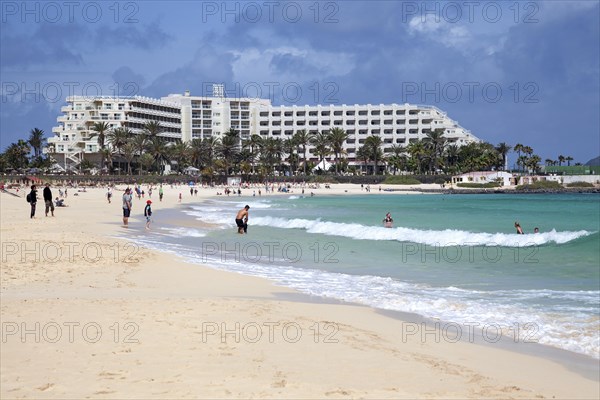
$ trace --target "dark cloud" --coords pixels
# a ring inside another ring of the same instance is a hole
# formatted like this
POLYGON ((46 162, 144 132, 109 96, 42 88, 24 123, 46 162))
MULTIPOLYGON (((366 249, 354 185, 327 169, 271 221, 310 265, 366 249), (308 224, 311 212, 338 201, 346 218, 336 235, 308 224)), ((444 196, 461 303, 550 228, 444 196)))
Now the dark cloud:
POLYGON ((143 26, 136 25, 120 26, 116 28, 91 24, 85 25, 74 23, 67 24, 43 22, 35 25, 34 30, 23 32, 18 32, 9 24, 3 24, 0 39, 0 69, 15 68, 25 68, 45 66, 49 68, 62 65, 77 66, 84 64, 86 54, 103 50, 109 50, 115 47, 121 47, 148 50, 164 47, 172 38, 156 22, 143 26))
POLYGON ((49 108, 47 102, 42 98, 26 97, 19 101, 2 96, 0 101, 2 102, 0 109, 0 151, 4 151, 7 146, 21 139, 28 139, 30 131, 34 128, 38 128, 45 131, 45 137, 49 137, 53 136, 51 128, 57 124, 56 120, 59 114, 58 108, 53 109, 49 108))
POLYGON ((182 93, 186 90, 190 90, 193 95, 210 95, 206 88, 210 88, 212 83, 227 83, 233 81, 233 73, 231 67, 233 56, 218 49, 208 44, 204 44, 198 49, 189 63, 172 71, 163 74, 156 79, 144 90, 145 95, 159 97, 174 93, 182 93))
POLYGON ((138 95, 142 94, 141 91, 145 83, 145 79, 142 75, 135 72, 128 66, 122 66, 116 70, 112 75, 112 78, 115 84, 118 89, 119 95, 126 96, 138 95))

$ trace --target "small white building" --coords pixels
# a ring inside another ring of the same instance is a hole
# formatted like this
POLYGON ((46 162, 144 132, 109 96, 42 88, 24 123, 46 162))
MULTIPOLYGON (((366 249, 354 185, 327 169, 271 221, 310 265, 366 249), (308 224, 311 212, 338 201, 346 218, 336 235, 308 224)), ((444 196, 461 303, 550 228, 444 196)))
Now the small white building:
POLYGON ((501 182, 501 186, 511 186, 512 182, 513 176, 512 174, 504 171, 480 171, 476 172, 471 172, 455 176, 452 177, 452 184, 463 183, 473 183, 482 184, 491 183, 499 181, 501 182))

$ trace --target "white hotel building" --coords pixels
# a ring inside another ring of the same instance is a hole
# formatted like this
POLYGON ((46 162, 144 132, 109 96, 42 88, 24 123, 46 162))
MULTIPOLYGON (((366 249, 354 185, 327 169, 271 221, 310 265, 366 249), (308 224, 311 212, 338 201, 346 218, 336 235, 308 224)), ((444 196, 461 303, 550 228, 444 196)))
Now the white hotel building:
MULTIPOLYGON (((224 98, 222 87, 216 86, 212 97, 191 96, 189 92, 169 95, 160 99, 141 97, 104 97, 88 98, 76 96, 67 98, 68 105, 61 108, 63 115, 58 118, 59 126, 53 128, 54 137, 48 139, 48 152, 52 153, 60 164, 65 164, 68 168, 78 164, 83 153, 97 153, 99 149, 97 138, 92 135, 91 127, 96 122, 103 121, 114 127, 126 126, 136 133, 140 133, 144 123, 153 120, 158 121, 164 129, 161 135, 170 141, 201 139, 213 137, 219 138, 231 128, 239 131, 243 141, 253 135, 289 139, 296 132, 303 129, 309 132, 326 131, 332 128, 343 128, 349 135, 345 145, 346 155, 350 165, 360 164, 360 160, 356 160, 356 152, 369 135, 379 135, 382 139, 384 152, 389 152, 392 145, 406 146, 410 143, 424 138, 428 132, 442 128, 449 143, 461 145, 480 140, 447 116, 444 112, 433 106, 405 104, 356 105, 274 106, 267 99, 233 98, 224 98)), ((309 146, 309 154, 315 162, 318 158, 311 154, 309 146)))

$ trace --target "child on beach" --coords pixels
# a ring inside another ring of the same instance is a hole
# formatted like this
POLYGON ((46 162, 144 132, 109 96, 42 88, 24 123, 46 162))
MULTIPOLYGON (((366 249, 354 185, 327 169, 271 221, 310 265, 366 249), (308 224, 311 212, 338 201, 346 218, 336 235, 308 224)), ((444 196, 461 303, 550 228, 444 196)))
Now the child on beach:
POLYGON ((146 226, 145 228, 146 230, 150 230, 151 217, 152 213, 151 205, 152 201, 151 200, 147 200, 146 205, 144 211, 144 215, 146 218, 146 226))

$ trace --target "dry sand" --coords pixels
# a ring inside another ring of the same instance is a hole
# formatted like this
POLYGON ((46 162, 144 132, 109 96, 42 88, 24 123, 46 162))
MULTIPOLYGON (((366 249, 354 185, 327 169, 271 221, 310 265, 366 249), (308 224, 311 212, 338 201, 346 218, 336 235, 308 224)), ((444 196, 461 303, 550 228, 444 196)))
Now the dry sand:
MULTIPOLYGON (((26 199, 0 193, 2 258, 1 279, 2 342, 0 356, 1 398, 338 398, 599 398, 599 382, 566 368, 564 364, 539 357, 482 345, 402 335, 408 325, 403 320, 389 317, 367 307, 315 301, 264 280, 185 263, 174 256, 144 249, 113 237, 125 232, 121 225, 121 192, 116 191, 111 205, 106 202, 104 189, 93 189, 74 197, 75 190, 70 190, 66 208, 55 209, 56 218, 45 217, 42 202, 38 203, 37 219, 30 220, 26 199)), ((153 194, 155 214, 168 207, 178 207, 177 196, 181 190, 184 204, 200 199, 190 197, 186 187, 165 190, 165 199, 161 204, 153 194)), ((317 194, 361 193, 359 186, 337 184, 330 189, 314 189, 317 194)), ((136 202, 130 230, 144 225, 141 202, 136 202)), ((199 197, 214 195, 216 190, 202 189, 199 197)))

